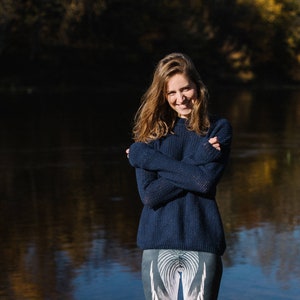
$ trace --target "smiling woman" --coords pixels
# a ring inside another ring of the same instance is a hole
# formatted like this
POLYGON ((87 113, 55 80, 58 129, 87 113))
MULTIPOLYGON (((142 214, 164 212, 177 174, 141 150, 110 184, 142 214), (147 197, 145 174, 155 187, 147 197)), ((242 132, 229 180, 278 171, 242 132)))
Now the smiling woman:
POLYGON ((136 115, 134 131, 135 142, 127 152, 130 164, 135 167, 138 188, 141 200, 144 205, 138 231, 138 246, 143 250, 142 275, 145 299, 177 299, 177 295, 184 295, 184 299, 217 300, 222 273, 222 264, 221 257, 225 250, 225 241, 222 222, 215 199, 216 187, 221 177, 228 160, 231 141, 231 126, 226 119, 210 117, 207 111, 206 89, 190 57, 180 53, 173 53, 168 55, 159 62, 154 74, 152 83, 142 99, 142 103, 136 115), (181 282, 182 292, 178 293, 181 282))
POLYGON ((188 118, 193 109, 194 103, 196 102, 197 98, 196 84, 190 80, 185 75, 181 74, 176 74, 170 78, 167 84, 167 99, 169 104, 171 108, 177 112, 179 117, 184 118, 188 118))

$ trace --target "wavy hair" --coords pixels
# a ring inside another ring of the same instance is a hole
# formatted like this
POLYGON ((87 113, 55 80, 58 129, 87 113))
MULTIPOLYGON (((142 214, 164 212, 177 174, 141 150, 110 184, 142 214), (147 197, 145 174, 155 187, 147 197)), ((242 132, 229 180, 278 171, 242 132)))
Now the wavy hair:
POLYGON ((197 99, 193 106, 193 109, 187 123, 187 128, 195 132, 200 135, 204 135, 207 131, 210 125, 208 114, 208 93, 206 88, 201 79, 199 74, 192 61, 187 55, 180 53, 171 53, 160 60, 155 69, 152 82, 148 89, 141 98, 141 104, 134 118, 133 137, 136 142, 149 142, 153 140, 158 139, 171 133, 178 116, 176 112, 171 108, 166 98, 166 92, 168 80, 176 74, 183 74, 197 85, 197 99))

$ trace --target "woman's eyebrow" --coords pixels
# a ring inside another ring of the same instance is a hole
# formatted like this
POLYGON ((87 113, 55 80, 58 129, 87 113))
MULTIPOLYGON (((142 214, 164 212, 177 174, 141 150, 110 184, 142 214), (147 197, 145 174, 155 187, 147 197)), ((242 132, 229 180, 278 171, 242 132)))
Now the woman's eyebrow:
MULTIPOLYGON (((187 84, 178 89, 180 90, 187 89, 185 88, 190 88, 191 85, 189 84, 187 84)), ((167 90, 166 92, 167 94, 173 92, 175 92, 175 90, 167 90)))

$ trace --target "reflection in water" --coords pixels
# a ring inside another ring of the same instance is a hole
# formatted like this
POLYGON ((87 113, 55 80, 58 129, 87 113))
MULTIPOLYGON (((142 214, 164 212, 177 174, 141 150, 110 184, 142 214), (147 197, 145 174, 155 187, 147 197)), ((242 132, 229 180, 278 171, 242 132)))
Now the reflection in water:
POLYGON ((300 158, 298 146, 300 138, 300 92, 292 91, 288 94, 283 91, 263 92, 257 93, 248 91, 238 95, 227 107, 227 114, 234 126, 235 132, 231 162, 227 173, 218 190, 220 207, 227 235, 228 249, 224 257, 225 271, 222 291, 225 299, 236 299, 238 293, 232 293, 233 284, 228 280, 240 278, 242 287, 233 291, 242 293, 247 289, 247 295, 242 299, 295 299, 299 296, 300 262, 300 206, 297 195, 300 191, 299 179, 300 175, 300 158), (250 271, 252 266, 256 266, 259 271, 255 270, 250 271))
MULTIPOLYGON (((114 103, 106 102, 107 97, 98 93, 77 95, 1 95, 2 105, 0 124, 0 210, 1 214, 0 223, 1 244, 0 251, 0 299, 132 299, 142 299, 142 289, 140 279, 140 250, 136 248, 135 239, 141 205, 136 189, 134 171, 128 164, 124 152, 130 141, 130 123, 138 101, 130 103, 115 93, 114 103)), ((254 91, 221 90, 211 96, 213 110, 229 118, 234 128, 232 159, 218 191, 218 199, 227 237, 228 248, 224 258, 224 275, 219 299, 240 299, 240 294, 246 299, 295 299, 299 296, 300 262, 300 204, 297 197, 300 191, 300 157, 298 147, 300 136, 300 91, 254 91)), ((135 93, 131 93, 132 98, 139 99, 135 93)))

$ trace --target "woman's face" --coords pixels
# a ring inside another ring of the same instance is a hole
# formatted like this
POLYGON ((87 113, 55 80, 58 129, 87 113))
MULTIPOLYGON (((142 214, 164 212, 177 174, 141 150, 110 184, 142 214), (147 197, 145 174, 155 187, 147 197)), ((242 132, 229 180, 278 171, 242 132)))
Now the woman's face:
POLYGON ((190 80, 183 74, 176 74, 168 80, 167 85, 166 98, 171 108, 176 111, 179 117, 184 118, 188 118, 193 109, 194 104, 197 99, 197 93, 196 84, 190 80))

